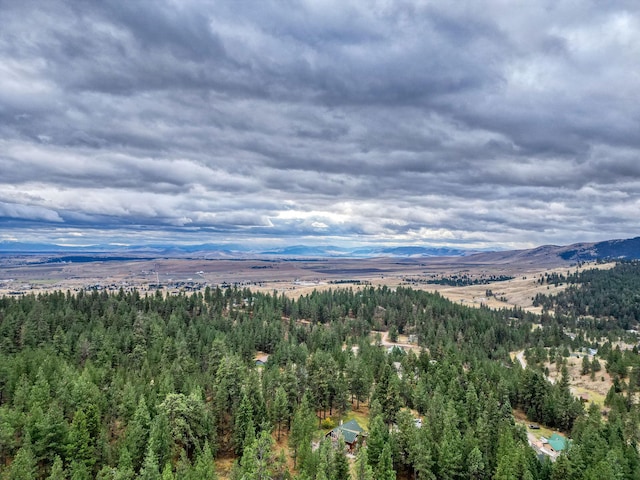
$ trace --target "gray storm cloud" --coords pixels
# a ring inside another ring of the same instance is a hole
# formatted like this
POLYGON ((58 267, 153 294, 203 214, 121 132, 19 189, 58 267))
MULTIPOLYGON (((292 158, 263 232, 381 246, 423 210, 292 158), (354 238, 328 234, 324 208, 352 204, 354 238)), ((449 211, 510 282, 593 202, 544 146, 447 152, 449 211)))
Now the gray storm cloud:
POLYGON ((219 2, 182 1, 95 2, 3 0, 0 41, 0 238, 42 238, 43 232, 82 232, 82 242, 118 238, 134 239, 140 230, 162 239, 245 241, 369 242, 517 246, 636 236, 640 196, 640 114, 636 106, 640 91, 640 14, 634 2, 535 2, 524 5, 487 0, 476 2, 369 1, 219 2))

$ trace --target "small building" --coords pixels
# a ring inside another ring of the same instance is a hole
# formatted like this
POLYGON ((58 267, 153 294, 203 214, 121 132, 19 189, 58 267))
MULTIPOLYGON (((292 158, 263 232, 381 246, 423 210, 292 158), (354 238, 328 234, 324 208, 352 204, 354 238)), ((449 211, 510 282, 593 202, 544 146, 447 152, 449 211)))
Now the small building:
POLYGON ((545 447, 549 446, 554 452, 560 452, 566 450, 567 446, 567 439, 557 433, 553 433, 550 438, 545 441, 544 445, 545 447))
POLYGON ((254 358, 255 364, 257 366, 264 366, 267 362, 269 358, 269 355, 264 353, 259 352, 254 358))
POLYGON ((357 447, 359 442, 363 441, 366 434, 364 430, 355 419, 353 419, 335 428, 326 434, 326 437, 338 442, 340 437, 342 437, 350 453, 353 453, 357 447))

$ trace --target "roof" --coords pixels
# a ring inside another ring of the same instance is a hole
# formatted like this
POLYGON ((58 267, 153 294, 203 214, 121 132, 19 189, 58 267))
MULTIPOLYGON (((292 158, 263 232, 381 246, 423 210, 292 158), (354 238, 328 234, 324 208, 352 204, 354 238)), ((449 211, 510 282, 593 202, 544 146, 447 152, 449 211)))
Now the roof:
POLYGON ((561 451, 566 449, 567 445, 567 439, 557 433, 553 433, 551 437, 548 440, 549 445, 556 451, 561 451))
POLYGON ((353 444, 356 440, 360 433, 364 432, 364 430, 358 423, 355 419, 347 422, 337 427, 329 433, 336 437, 342 435, 346 444, 353 444))
POLYGON ((267 363, 267 362, 269 358, 269 354, 259 353, 255 355, 254 359, 256 363, 260 363, 263 364, 267 363))

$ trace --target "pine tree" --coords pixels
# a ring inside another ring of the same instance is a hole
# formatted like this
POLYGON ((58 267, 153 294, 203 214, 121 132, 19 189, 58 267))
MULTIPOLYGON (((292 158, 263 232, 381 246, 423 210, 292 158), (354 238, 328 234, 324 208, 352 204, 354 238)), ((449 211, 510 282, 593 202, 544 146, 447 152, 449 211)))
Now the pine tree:
POLYGON ((587 375, 590 371, 591 367, 591 363, 587 355, 584 355, 582 361, 581 375, 587 375))
POLYGON ((438 446, 438 456, 437 461, 439 476, 440 479, 448 480, 457 478, 463 469, 462 449, 463 445, 462 438, 456 424, 456 413, 452 403, 450 401, 445 412, 444 419, 442 437, 438 446))
POLYGON ((160 476, 158 463, 157 458, 151 447, 148 447, 141 470, 138 478, 141 480, 160 480, 160 476))
POLYGON ((215 465, 212 453, 207 440, 199 455, 197 456, 193 470, 194 470, 194 478, 198 480, 217 480, 217 475, 215 469, 215 465))
POLYGON ((379 401, 382 408, 382 412, 385 422, 390 425, 395 422, 397 412, 400 410, 401 402, 399 388, 399 382, 397 374, 393 368, 387 363, 385 363, 379 380, 375 387, 374 398, 379 401))
POLYGON ((402 409, 397 416, 397 429, 392 433, 393 442, 396 447, 396 453, 399 463, 406 467, 410 465, 409 456, 410 458, 410 452, 415 440, 417 433, 413 415, 408 409, 402 409))
POLYGON ((252 438, 255 436, 255 432, 251 402, 245 392, 243 394, 242 399, 240 404, 236 411, 233 434, 233 442, 236 455, 242 456, 245 444, 246 438, 252 438))
POLYGON ((166 414, 161 412, 156 415, 151 423, 149 438, 149 444, 156 455, 159 465, 164 465, 170 460, 173 441, 170 430, 169 422, 166 414))
POLYGON ((355 466, 355 480, 373 480, 373 471, 368 461, 367 448, 365 447, 360 448, 356 457, 355 466))
POLYGON ((385 424, 382 416, 378 414, 370 423, 370 432, 367 440, 368 458, 369 463, 375 472, 377 472, 377 466, 383 451, 384 447, 388 442, 389 434, 387 425, 385 424))
POLYGON ((240 463, 243 474, 242 478, 245 480, 267 480, 271 477, 273 460, 273 439, 268 431, 262 431, 257 438, 246 446, 240 463))
POLYGON ((510 431, 504 428, 500 433, 497 454, 497 465, 494 480, 519 480, 518 471, 516 446, 512 435, 510 431))
POLYGON ((393 468, 393 465, 390 445, 386 443, 379 458, 379 460, 375 472, 375 476, 376 480, 396 480, 396 474, 393 468))
POLYGON ((430 436, 429 429, 425 426, 422 428, 418 429, 414 442, 411 447, 409 459, 419 480, 435 480, 435 476, 433 472, 434 462, 432 451, 433 442, 430 436))
MULTIPOLYGON (((96 460, 87 422, 87 416, 83 410, 78 410, 75 414, 69 432, 67 448, 68 452, 67 455, 69 460, 82 463, 86 466, 89 472, 96 460)), ((73 471, 79 472, 81 470, 77 465, 73 471)))
POLYGON ((49 475, 46 480, 65 480, 65 476, 63 466, 62 460, 61 460, 60 456, 56 456, 49 475))
POLYGON ((135 412, 133 418, 126 431, 126 444, 130 453, 134 470, 138 470, 142 462, 149 436, 151 419, 144 396, 141 395, 135 412))
POLYGON ((277 429, 277 440, 280 441, 280 437, 281 429, 282 425, 287 422, 289 413, 286 393, 283 387, 279 386, 276 390, 275 398, 273 403, 272 412, 272 417, 277 429))
POLYGON ((467 468, 468 478, 471 480, 479 480, 484 478, 484 474, 485 466, 482 454, 479 448, 476 445, 470 452, 467 461, 467 468))
POLYGON ((565 454, 561 454, 556 460, 553 465, 551 476, 551 480, 569 480, 573 478, 571 464, 568 458, 565 454))
POLYGON ((303 457, 311 451, 311 443, 312 437, 316 424, 316 416, 309 403, 307 395, 305 394, 295 413, 289 438, 289 447, 293 450, 294 467, 297 467, 299 457, 303 457))
POLYGON ((133 479, 134 473, 131 457, 128 450, 126 446, 123 446, 121 450, 118 462, 117 475, 117 480, 133 479))
POLYGON ((71 462, 69 469, 69 474, 70 480, 91 480, 91 473, 89 469, 85 463, 81 461, 75 460, 71 462))
POLYGON ((10 467, 8 476, 7 477, 8 480, 32 480, 36 478, 36 461, 32 451, 30 436, 27 435, 23 442, 22 446, 18 451, 10 467))
POLYGON ((175 480, 175 478, 173 474, 172 467, 170 462, 167 462, 164 467, 162 473, 161 480, 175 480))
POLYGON ((337 448, 334 454, 333 459, 333 465, 331 479, 334 480, 350 480, 350 471, 349 464, 348 460, 346 456, 346 446, 342 437, 337 444, 337 448))

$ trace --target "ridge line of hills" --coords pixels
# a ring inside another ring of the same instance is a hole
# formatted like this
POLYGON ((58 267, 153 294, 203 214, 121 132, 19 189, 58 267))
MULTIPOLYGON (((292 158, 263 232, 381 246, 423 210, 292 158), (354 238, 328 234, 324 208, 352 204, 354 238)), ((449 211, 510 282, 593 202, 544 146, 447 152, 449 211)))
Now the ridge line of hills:
POLYGON ((0 255, 37 255, 49 257, 47 262, 66 261, 91 261, 92 256, 98 259, 124 259, 131 260, 143 258, 200 258, 209 259, 276 258, 280 259, 313 258, 369 258, 384 257, 416 259, 433 257, 455 259, 463 256, 465 263, 543 263, 555 262, 568 263, 612 259, 640 259, 640 237, 588 243, 584 242, 563 246, 545 245, 530 249, 493 251, 483 251, 460 248, 418 246, 350 247, 295 245, 273 249, 251 249, 239 244, 158 245, 123 246, 101 245, 81 247, 60 246, 52 244, 46 244, 11 242, 0 242, 0 255))

